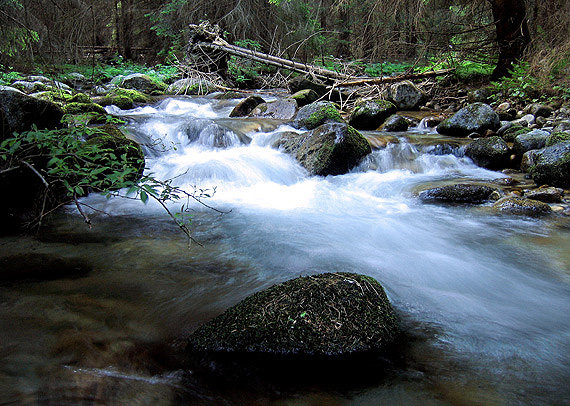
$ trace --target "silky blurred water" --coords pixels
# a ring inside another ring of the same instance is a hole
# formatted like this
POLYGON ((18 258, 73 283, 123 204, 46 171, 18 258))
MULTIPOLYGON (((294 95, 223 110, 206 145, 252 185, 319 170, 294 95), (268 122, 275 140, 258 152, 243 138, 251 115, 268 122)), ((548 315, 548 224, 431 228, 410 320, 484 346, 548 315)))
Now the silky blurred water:
MULTIPOLYGON (((357 405, 400 404, 413 405, 570 405, 568 383, 570 376, 570 224, 563 216, 538 219, 494 215, 488 207, 424 205, 414 196, 419 187, 450 181, 494 183, 506 175, 481 169, 467 159, 448 154, 434 154, 432 146, 443 141, 425 129, 400 134, 386 148, 378 149, 346 176, 312 177, 291 157, 271 147, 282 131, 298 131, 280 122, 227 118, 235 102, 183 97, 167 99, 158 104, 129 111, 111 110, 127 119, 131 135, 146 146, 148 173, 191 191, 193 187, 216 190, 206 204, 229 213, 223 215, 193 203, 192 236, 204 246, 189 243, 157 203, 90 195, 84 202, 98 211, 88 210, 94 226, 89 230, 71 207, 58 214, 40 235, 28 237, 3 237, 0 241, 0 258, 22 261, 55 257, 85 272, 51 280, 39 276, 0 284, 0 404, 92 404, 357 405), (280 386, 274 382, 240 388, 202 380, 171 357, 171 342, 255 291, 300 275, 338 271, 358 272, 373 276, 383 284, 411 339, 397 366, 364 384, 351 383, 351 371, 345 371, 347 384, 337 388, 319 382, 280 386)), ((449 140, 449 144, 460 145, 462 140, 449 140)), ((170 206, 175 212, 181 203, 170 206)), ((367 137, 383 136, 372 132, 367 137)))

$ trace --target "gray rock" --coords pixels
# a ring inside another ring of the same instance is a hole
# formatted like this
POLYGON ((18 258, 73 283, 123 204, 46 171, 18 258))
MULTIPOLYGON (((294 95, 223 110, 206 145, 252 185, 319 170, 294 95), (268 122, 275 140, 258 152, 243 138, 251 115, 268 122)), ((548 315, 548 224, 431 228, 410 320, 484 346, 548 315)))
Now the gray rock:
POLYGON ((374 130, 381 126, 388 117, 397 112, 397 107, 392 102, 385 100, 377 99, 375 100, 366 100, 357 102, 349 118, 349 124, 359 130, 374 130))
POLYGON ((535 116, 531 114, 526 114, 520 118, 512 121, 514 125, 519 125, 525 127, 527 127, 535 123, 535 116))
POLYGON ((260 118, 268 118, 285 120, 289 120, 296 116, 297 108, 297 104, 294 100, 290 99, 279 99, 266 103, 262 103, 258 105, 253 109, 249 115, 249 117, 260 118))
POLYGON ((512 108, 511 104, 507 102, 506 102, 499 104, 495 110, 495 111, 499 116, 501 120, 505 120, 510 121, 514 119, 516 115, 516 109, 512 108))
POLYGON ((297 114, 296 119, 293 125, 298 128, 305 128, 310 130, 318 127, 326 123, 345 123, 345 120, 341 116, 339 111, 333 103, 326 101, 321 101, 309 104, 300 108, 297 114))
POLYGON ((419 89, 410 81, 401 81, 403 82, 396 83, 390 86, 387 93, 388 99, 394 103, 399 110, 416 110, 420 104, 424 102, 426 97, 424 93, 419 89))
POLYGON ((465 147, 465 156, 470 158, 479 166, 489 169, 496 170, 506 168, 509 164, 511 152, 510 149, 506 143, 501 137, 493 136, 493 137, 477 139, 465 147))
POLYGON ((540 151, 535 160, 535 165, 532 166, 529 171, 533 179, 537 185, 547 184, 553 186, 565 188, 570 187, 570 141, 566 141, 547 147, 540 151))
POLYGON ((498 212, 504 214, 509 214, 531 216, 538 216, 551 213, 552 209, 548 204, 535 200, 517 197, 506 197, 499 200, 492 205, 493 209, 498 212))
POLYGON ((526 152, 535 149, 540 149, 545 147, 547 140, 550 135, 548 132, 540 130, 533 130, 528 133, 517 135, 514 140, 513 147, 513 151, 517 156, 521 157, 526 152))
POLYGON ((401 131, 406 131, 408 128, 408 121, 403 117, 399 115, 395 114, 391 116, 385 121, 383 129, 388 132, 401 131))
POLYGON ((548 138, 546 142, 546 146, 550 146, 563 142, 570 141, 570 132, 553 132, 548 138))
POLYGON ((521 160, 520 169, 523 172, 529 172, 531 167, 535 164, 538 157, 541 151, 542 150, 530 150, 526 152, 522 156, 521 160))
POLYGON ((309 104, 316 102, 319 98, 319 94, 312 89, 303 89, 293 94, 291 97, 293 99, 297 102, 298 107, 302 107, 309 104))
POLYGON ((489 99, 491 95, 491 91, 492 90, 487 87, 483 87, 483 88, 478 89, 468 92, 468 101, 471 103, 480 102, 484 103, 488 103, 489 99))
POLYGON ((419 193, 419 199, 425 202, 463 203, 469 203, 473 204, 480 203, 487 201, 496 189, 484 185, 464 184, 454 184, 425 190, 419 193))
POLYGON ((559 132, 570 132, 570 121, 560 121, 562 122, 557 122, 552 132, 554 133, 559 132))
POLYGON ((463 108, 451 117, 438 125, 437 130, 439 133, 447 135, 465 137, 474 132, 482 134, 487 130, 499 130, 500 122, 499 116, 492 109, 489 105, 482 103, 474 103, 463 108))
POLYGON ((542 104, 538 103, 534 103, 525 107, 524 111, 529 113, 533 115, 535 117, 542 117, 546 118, 550 116, 553 112, 554 111, 552 107, 542 104))
POLYGON ((303 134, 285 133, 285 137, 278 143, 286 152, 294 156, 305 169, 312 175, 323 176, 344 174, 354 167, 367 155, 371 153, 371 147, 369 143, 358 131, 346 124, 340 123, 331 123, 322 125, 311 131, 303 134))
POLYGON ((13 132, 20 132, 32 129, 32 125, 36 125, 38 129, 54 129, 62 127, 61 120, 64 114, 61 108, 55 104, 45 100, 41 100, 27 95, 17 89, 5 86, 0 86, 0 120, 1 126, 0 141, 11 136, 13 132))
POLYGON ((124 77, 120 82, 120 87, 128 89, 132 89, 137 90, 141 92, 150 94, 155 93, 162 93, 167 89, 167 85, 161 82, 157 81, 153 79, 149 76, 144 74, 139 73, 135 73, 124 77))
POLYGON ((328 273, 297 278, 272 287, 252 295, 202 326, 189 337, 187 351, 193 353, 258 354, 286 356, 293 355, 318 356, 342 356, 382 351, 397 338, 399 330, 396 316, 381 285, 374 279, 363 275, 344 273, 328 273))
POLYGON ((261 103, 265 103, 264 99, 258 96, 249 96, 238 103, 234 108, 228 117, 244 117, 248 115, 261 103))

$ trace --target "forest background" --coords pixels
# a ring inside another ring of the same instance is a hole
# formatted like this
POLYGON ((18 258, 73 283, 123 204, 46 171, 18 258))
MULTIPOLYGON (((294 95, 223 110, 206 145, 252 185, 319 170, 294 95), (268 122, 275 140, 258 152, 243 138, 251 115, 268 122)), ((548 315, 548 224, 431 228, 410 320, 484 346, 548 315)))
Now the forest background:
MULTIPOLYGON (((207 20, 222 27, 226 41, 290 59, 317 64, 333 69, 345 69, 349 61, 356 73, 372 76, 390 75, 395 71, 457 67, 459 76, 469 77, 498 78, 513 72, 512 62, 522 87, 531 84, 536 94, 560 97, 565 101, 570 99, 570 0, 527 1, 497 0, 453 1, 447 0, 396 0, 389 2, 378 0, 223 0, 219 1, 187 0, 0 0, 0 63, 3 76, 15 72, 62 69, 65 64, 137 63, 148 66, 175 66, 184 60, 189 24, 207 20)), ((244 82, 261 73, 262 67, 247 68, 234 66, 234 79, 244 82)))

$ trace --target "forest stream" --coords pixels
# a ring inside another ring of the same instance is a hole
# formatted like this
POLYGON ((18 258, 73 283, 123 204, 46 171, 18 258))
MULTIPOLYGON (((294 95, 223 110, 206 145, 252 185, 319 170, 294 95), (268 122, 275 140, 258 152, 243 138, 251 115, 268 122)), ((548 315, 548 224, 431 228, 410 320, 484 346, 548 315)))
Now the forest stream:
MULTIPOLYGON (((158 203, 91 195, 82 200, 94 227, 87 227, 73 205, 58 212, 35 236, 0 236, 0 262, 27 276, 0 280, 0 405, 304 405, 311 406, 418 405, 570 405, 570 220, 558 214, 537 218, 493 214, 489 206, 422 204, 415 195, 422 187, 457 182, 498 185, 507 175, 478 167, 469 160, 447 152, 462 145, 462 139, 445 138, 423 127, 392 134, 386 147, 378 148, 347 175, 311 178, 293 157, 271 147, 280 131, 299 131, 277 121, 227 117, 238 100, 223 101, 205 97, 172 97, 153 105, 124 111, 108 106, 108 111, 127 120, 129 133, 145 147, 148 173, 186 189, 215 189, 215 194, 204 202, 226 213, 221 214, 196 203, 192 205, 192 237, 203 246, 190 242, 158 203), (339 370, 334 377, 294 379, 297 371, 284 371, 277 380, 251 372, 239 385, 230 378, 204 378, 189 364, 179 363, 172 344, 253 292, 301 275, 340 271, 362 273, 376 278, 384 287, 400 319, 408 341, 386 372, 339 370), (61 272, 53 274, 41 271, 51 267, 61 272)), ((379 132, 364 132, 373 145, 382 145, 387 135, 379 132)), ((180 201, 170 207, 174 212, 180 208, 180 201)))

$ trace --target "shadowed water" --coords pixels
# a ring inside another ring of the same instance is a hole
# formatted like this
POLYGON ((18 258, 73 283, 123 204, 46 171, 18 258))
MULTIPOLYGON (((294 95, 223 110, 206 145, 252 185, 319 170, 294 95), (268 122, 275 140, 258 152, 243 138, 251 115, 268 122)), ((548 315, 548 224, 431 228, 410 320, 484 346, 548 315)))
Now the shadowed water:
MULTIPOLYGON (((281 123, 227 118, 235 102, 220 102, 209 99, 173 98, 154 106, 114 113, 128 117, 130 133, 146 146, 148 171, 183 187, 217 188, 209 204, 231 213, 220 215, 196 204, 193 208, 192 236, 204 246, 190 245, 158 204, 91 196, 84 202, 101 211, 89 211, 94 227, 88 230, 72 207, 58 214, 38 236, 1 238, 0 257, 11 275, 0 286, 0 404, 217 405, 568 405, 570 369, 570 223, 563 217, 536 219, 493 215, 487 207, 422 205, 414 196, 419 186, 457 180, 490 183, 500 181, 505 175, 478 168, 466 159, 455 156, 463 141, 442 139, 424 129, 395 135, 386 147, 376 150, 348 175, 310 178, 294 159, 271 147, 281 131, 297 131, 281 123), (255 291, 300 275, 336 271, 360 272, 377 278, 385 287, 408 335, 400 356, 358 370, 336 369, 305 375, 284 365, 275 365, 271 372, 242 367, 210 373, 176 353, 175 342, 201 324, 255 291), (56 278, 49 276, 54 267, 68 270, 56 278)), ((365 133, 371 139, 383 134, 365 133)))

